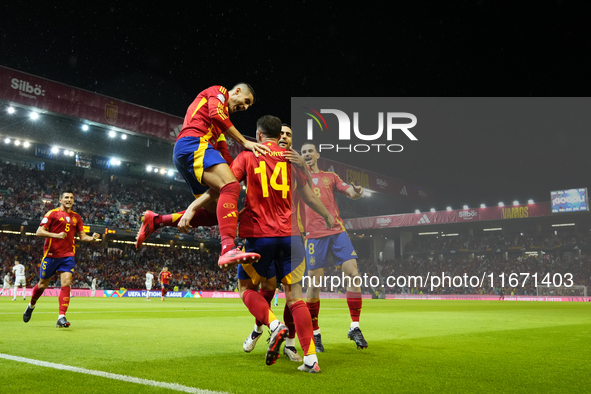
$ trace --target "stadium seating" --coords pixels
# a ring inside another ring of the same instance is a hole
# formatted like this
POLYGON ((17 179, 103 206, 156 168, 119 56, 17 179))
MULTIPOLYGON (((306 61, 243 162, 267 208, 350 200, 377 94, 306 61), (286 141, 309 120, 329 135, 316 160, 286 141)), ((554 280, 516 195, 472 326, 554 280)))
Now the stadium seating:
MULTIPOLYGON (((182 290, 233 290, 235 286, 235 270, 225 271, 220 270, 217 265, 217 253, 203 253, 190 249, 154 247, 144 247, 137 253, 133 245, 117 244, 105 250, 98 244, 79 243, 76 252, 76 270, 74 274, 72 287, 89 287, 92 278, 96 278, 100 289, 140 289, 145 288, 145 274, 149 269, 157 276, 164 265, 174 274, 170 287, 178 286, 182 290)), ((22 237, 10 234, 0 234, 0 271, 3 277, 6 272, 11 272, 15 258, 25 264, 27 285, 31 286, 37 283, 40 263, 42 258, 44 240, 33 236, 22 237)), ((57 275, 49 286, 57 286, 57 275)))

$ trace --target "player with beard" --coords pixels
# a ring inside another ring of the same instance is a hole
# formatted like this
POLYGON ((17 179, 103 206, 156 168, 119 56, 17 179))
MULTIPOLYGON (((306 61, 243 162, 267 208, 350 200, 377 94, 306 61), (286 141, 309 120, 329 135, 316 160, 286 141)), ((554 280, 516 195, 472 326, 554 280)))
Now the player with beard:
POLYGON ((74 203, 74 194, 70 191, 63 191, 60 196, 60 207, 50 211, 44 216, 36 233, 38 237, 46 238, 44 248, 44 254, 41 262, 40 281, 33 289, 32 298, 23 316, 23 320, 26 324, 30 320, 37 301, 49 284, 54 274, 59 274, 61 283, 61 290, 58 298, 59 304, 59 314, 56 327, 61 328, 66 328, 70 326, 65 315, 69 306, 70 294, 70 286, 75 268, 75 244, 74 238, 77 234, 81 242, 92 242, 100 239, 98 232, 89 237, 84 230, 82 219, 78 213, 71 210, 74 203))
MULTIPOLYGON (((247 194, 244 212, 241 216, 239 229, 241 238, 246 238, 245 251, 255 252, 261 254, 261 260, 252 264, 241 264, 238 268, 239 289, 243 301, 252 314, 272 330, 269 348, 267 352, 266 363, 271 366, 279 356, 280 345, 288 334, 288 328, 278 320, 270 309, 269 304, 258 292, 258 284, 269 276, 269 267, 275 264, 277 277, 281 279, 285 289, 286 303, 290 309, 304 354, 304 364, 297 369, 302 371, 314 373, 320 372, 313 339, 311 317, 302 299, 301 282, 305 266, 303 248, 294 247, 293 242, 302 242, 300 237, 292 237, 291 213, 292 209, 292 190, 298 190, 307 188, 307 177, 302 171, 294 170, 292 175, 292 167, 285 157, 286 150, 277 145, 281 134, 281 124, 278 118, 271 116, 263 116, 257 123, 257 141, 269 147, 270 152, 265 155, 256 155, 251 152, 242 152, 233 162, 232 169, 238 181, 247 180, 247 194)), ((312 198, 309 202, 319 211, 323 211, 327 223, 332 224, 331 217, 318 200, 312 198)), ((313 196, 310 189, 306 196, 313 196)))
POLYGON ((323 219, 313 211, 306 207, 305 211, 306 221, 306 232, 307 268, 311 284, 306 293, 307 303, 313 322, 316 347, 319 352, 324 351, 318 319, 320 306, 320 284, 324 275, 324 269, 328 263, 328 255, 331 254, 335 259, 336 265, 340 266, 346 278, 347 288, 346 297, 352 322, 348 334, 349 339, 354 341, 359 349, 366 349, 368 345, 359 326, 359 319, 362 307, 362 297, 361 288, 354 286, 354 279, 359 277, 357 265, 357 255, 347 234, 339 212, 335 196, 335 191, 355 200, 364 196, 364 189, 360 186, 350 185, 342 181, 338 175, 332 172, 321 171, 318 167, 317 161, 320 156, 314 144, 307 143, 302 146, 302 156, 311 170, 312 190, 335 219, 334 227, 327 229, 323 224, 323 219))
MULTIPOLYGON (((254 89, 246 83, 238 83, 229 92, 224 86, 213 86, 199 93, 187 110, 183 126, 176 140, 173 156, 175 166, 190 188, 196 199, 188 209, 198 203, 198 197, 211 188, 217 195, 217 199, 212 201, 195 215, 194 226, 219 226, 222 248, 218 263, 221 266, 235 265, 243 261, 256 261, 260 256, 256 254, 247 254, 235 247, 234 241, 236 233, 238 216, 237 208, 240 186, 233 175, 225 158, 221 155, 217 146, 222 135, 229 135, 246 149, 260 154, 269 150, 265 147, 247 140, 233 125, 229 118, 230 113, 246 110, 255 103, 254 89)), ((151 211, 145 211, 136 242, 136 249, 155 231, 160 227, 177 225, 185 211, 167 215, 158 215, 151 211)))

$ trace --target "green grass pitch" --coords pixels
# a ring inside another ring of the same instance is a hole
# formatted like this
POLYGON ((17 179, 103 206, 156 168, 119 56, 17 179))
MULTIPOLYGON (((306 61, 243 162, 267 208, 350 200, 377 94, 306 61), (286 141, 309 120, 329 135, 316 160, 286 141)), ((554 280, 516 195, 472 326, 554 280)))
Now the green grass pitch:
MULTIPOLYGON (((283 356, 272 366, 265 366, 266 332, 251 355, 243 352, 241 343, 252 329, 254 321, 240 300, 190 299, 145 300, 140 298, 72 298, 68 318, 72 325, 69 329, 56 329, 57 298, 41 297, 30 323, 23 323, 22 314, 28 301, 0 297, 0 353, 209 390, 236 393, 422 393, 499 392, 506 393, 591 392, 591 303, 375 300, 364 300, 360 326, 370 346, 361 352, 346 336, 350 321, 345 300, 322 300, 320 312, 320 324, 326 352, 318 355, 322 374, 316 375, 297 372, 298 365, 283 356)), ((48 368, 0 358, 0 393, 163 393, 171 390, 48 368)), ((274 309, 281 320, 284 300, 279 307, 274 309)))

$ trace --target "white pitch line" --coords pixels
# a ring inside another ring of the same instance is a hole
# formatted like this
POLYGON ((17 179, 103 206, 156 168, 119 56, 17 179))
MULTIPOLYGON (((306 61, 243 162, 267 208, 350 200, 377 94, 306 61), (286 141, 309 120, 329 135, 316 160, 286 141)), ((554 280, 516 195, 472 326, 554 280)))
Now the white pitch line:
POLYGON ((76 367, 26 358, 9 355, 0 353, 0 358, 45 367, 69 371, 111 379, 132 383, 164 388, 182 392, 198 394, 229 394, 227 393, 200 389, 173 383, 168 383, 122 375, 100 371, 76 367))

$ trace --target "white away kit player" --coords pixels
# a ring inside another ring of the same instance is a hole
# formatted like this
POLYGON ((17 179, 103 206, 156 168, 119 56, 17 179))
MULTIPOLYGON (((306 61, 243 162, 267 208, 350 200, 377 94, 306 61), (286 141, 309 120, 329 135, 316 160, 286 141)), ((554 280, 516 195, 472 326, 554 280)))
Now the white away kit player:
POLYGON ((15 261, 15 264, 12 271, 15 275, 14 287, 13 294, 13 301, 16 300, 18 288, 20 286, 22 286, 22 290, 23 300, 26 300, 26 286, 25 271, 25 267, 19 261, 15 261))

